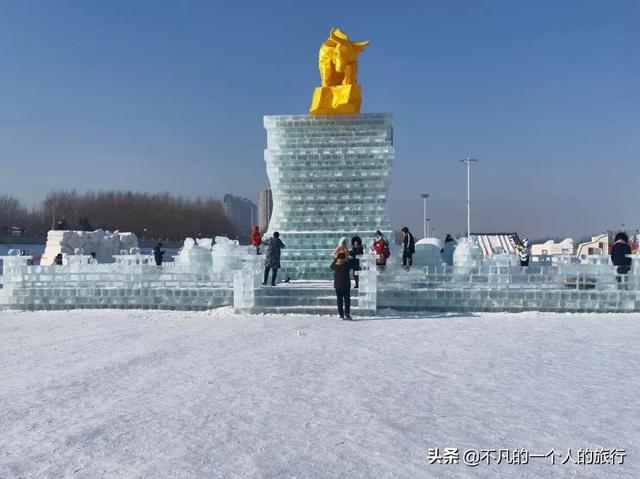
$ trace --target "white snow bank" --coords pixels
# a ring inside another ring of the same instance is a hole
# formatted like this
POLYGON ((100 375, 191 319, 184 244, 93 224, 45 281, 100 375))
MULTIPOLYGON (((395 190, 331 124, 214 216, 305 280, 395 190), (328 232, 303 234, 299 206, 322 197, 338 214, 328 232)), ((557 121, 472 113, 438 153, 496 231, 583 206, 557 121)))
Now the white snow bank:
POLYGON ((640 323, 638 315, 501 314, 449 315, 414 318, 388 316, 383 320, 344 322, 328 317, 270 316, 239 317, 227 309, 204 313, 186 313, 126 311, 0 312, 0 366, 0 477, 206 477, 351 478, 640 477, 639 399, 640 323), (594 466, 555 465, 533 458, 528 466, 500 465, 429 465, 426 460, 429 447, 488 448, 526 448, 532 453, 584 448, 626 448, 626 464, 594 466))

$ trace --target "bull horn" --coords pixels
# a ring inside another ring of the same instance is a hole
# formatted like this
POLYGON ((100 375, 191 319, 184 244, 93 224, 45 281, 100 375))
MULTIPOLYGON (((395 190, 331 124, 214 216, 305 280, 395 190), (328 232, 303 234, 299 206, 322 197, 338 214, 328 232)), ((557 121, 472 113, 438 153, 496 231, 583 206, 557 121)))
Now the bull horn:
POLYGON ((370 42, 370 40, 365 40, 367 41, 353 42, 352 43, 352 44, 357 51, 362 51, 370 42))

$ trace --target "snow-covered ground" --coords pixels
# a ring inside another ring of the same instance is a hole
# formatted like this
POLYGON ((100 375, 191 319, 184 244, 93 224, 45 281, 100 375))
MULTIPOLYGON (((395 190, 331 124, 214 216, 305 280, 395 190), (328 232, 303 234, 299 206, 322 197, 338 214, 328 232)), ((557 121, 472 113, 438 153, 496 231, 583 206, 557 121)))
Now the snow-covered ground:
POLYGON ((180 313, 132 311, 0 312, 0 477, 161 478, 167 477, 346 478, 465 478, 640 477, 640 319, 639 315, 496 314, 402 317, 346 322, 333 318, 305 316, 234 316, 228 308, 208 313, 180 313), (532 455, 571 449, 574 459, 580 448, 625 448, 625 465, 551 465, 549 459, 530 459, 529 465, 465 465, 427 464, 427 450, 434 447, 468 449, 526 448, 532 455))

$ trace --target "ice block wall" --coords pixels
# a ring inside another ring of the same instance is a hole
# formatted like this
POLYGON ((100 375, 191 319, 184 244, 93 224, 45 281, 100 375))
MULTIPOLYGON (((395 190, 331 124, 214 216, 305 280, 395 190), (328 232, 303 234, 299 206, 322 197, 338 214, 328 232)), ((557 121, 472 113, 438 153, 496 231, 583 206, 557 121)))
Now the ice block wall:
POLYGON ((393 236, 387 211, 387 197, 391 169, 394 159, 393 132, 393 119, 391 113, 368 113, 356 115, 311 116, 307 115, 283 116, 264 116, 264 123, 267 133, 266 165, 273 196, 273 209, 267 237, 278 230, 286 247, 282 254, 282 278, 289 276, 294 279, 329 279, 331 254, 341 237, 361 236, 366 249, 370 243, 376 230, 381 230, 392 242, 393 236))

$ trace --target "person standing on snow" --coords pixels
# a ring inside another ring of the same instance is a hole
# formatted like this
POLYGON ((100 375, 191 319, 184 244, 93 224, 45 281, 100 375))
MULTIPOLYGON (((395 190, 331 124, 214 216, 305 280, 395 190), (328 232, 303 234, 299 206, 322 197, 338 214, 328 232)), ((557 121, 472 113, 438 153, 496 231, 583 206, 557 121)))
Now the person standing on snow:
POLYGON ((255 225, 252 232, 251 239, 251 245, 255 247, 256 249, 256 254, 259 255, 260 253, 260 246, 262 243, 262 236, 259 229, 259 226, 255 225))
POLYGON ((617 268, 617 281, 621 283, 626 280, 626 275, 630 270, 632 262, 632 259, 626 256, 632 254, 631 248, 628 242, 628 238, 627 234, 623 232, 619 232, 615 237, 615 241, 610 253, 612 262, 617 268))
POLYGON ((415 240, 412 234, 406 226, 401 229, 403 233, 403 263, 402 263, 404 267, 412 267, 412 258, 415 253, 415 240))
POLYGON ((362 246, 362 239, 358 236, 354 236, 351 240, 352 249, 349 253, 351 264, 351 269, 355 272, 353 273, 355 284, 354 289, 359 289, 359 275, 356 273, 361 270, 360 261, 356 256, 364 254, 364 250, 362 246))
POLYGON ((286 247, 279 237, 279 232, 273 232, 273 237, 266 240, 264 244, 267 249, 265 264, 264 279, 262 285, 266 285, 268 280, 269 272, 272 269, 272 278, 271 285, 275 287, 276 283, 277 270, 281 268, 280 260, 281 254, 281 250, 286 247))
POLYGON ((386 266, 387 260, 390 256, 389 244, 380 230, 377 230, 375 234, 374 240, 372 244, 372 249, 376 257, 376 265, 382 269, 386 266))
POLYGON ((338 312, 341 319, 351 320, 350 311, 350 263, 344 253, 340 252, 330 266, 334 273, 334 286, 336 293, 338 312))

